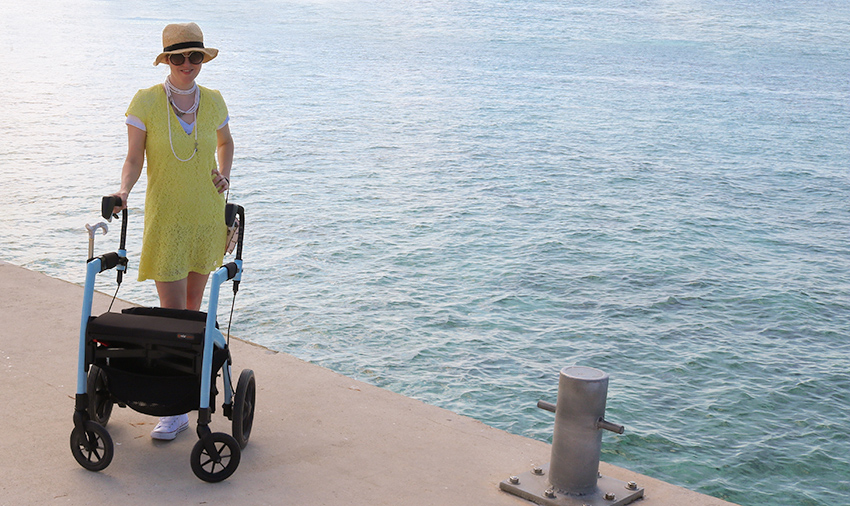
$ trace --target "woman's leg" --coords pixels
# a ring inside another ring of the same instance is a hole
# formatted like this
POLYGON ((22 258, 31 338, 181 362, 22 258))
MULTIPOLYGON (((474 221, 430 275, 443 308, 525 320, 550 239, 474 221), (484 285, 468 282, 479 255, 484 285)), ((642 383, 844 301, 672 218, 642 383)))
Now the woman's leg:
POLYGON ((160 300, 160 306, 164 308, 200 310, 205 288, 209 274, 202 274, 194 272, 190 272, 187 278, 181 280, 170 282, 155 281, 160 300))
MULTIPOLYGON (((195 272, 190 272, 187 278, 172 282, 156 282, 161 307, 166 308, 200 310, 208 274, 203 275, 195 272)), ((181 432, 188 428, 189 423, 187 414, 182 415, 161 417, 157 425, 151 433, 151 438, 163 440, 173 440, 181 432)))
POLYGON ((209 275, 210 274, 202 274, 194 272, 190 272, 187 279, 187 290, 186 305, 187 309, 198 311, 200 310, 205 288, 209 275))
POLYGON ((160 301, 160 307, 178 309, 186 309, 187 295, 187 277, 181 280, 169 282, 156 281, 156 286, 160 301))

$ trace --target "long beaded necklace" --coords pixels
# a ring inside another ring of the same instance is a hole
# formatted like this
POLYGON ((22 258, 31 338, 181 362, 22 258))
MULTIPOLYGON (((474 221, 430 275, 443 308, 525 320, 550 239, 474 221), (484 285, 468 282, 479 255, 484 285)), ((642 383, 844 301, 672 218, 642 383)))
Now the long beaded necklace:
POLYGON ((167 109, 173 106, 176 111, 182 116, 189 114, 195 113, 194 138, 194 149, 192 154, 188 159, 183 159, 176 155, 173 145, 171 124, 170 120, 171 116, 171 111, 167 110, 169 141, 172 152, 175 158, 182 162, 188 162, 194 157, 198 150, 198 110, 200 98, 200 90, 196 83, 188 90, 182 90, 174 86, 170 80, 170 76, 167 76, 164 85, 165 90, 167 97, 167 109), (194 94, 194 103, 189 109, 183 110, 174 103, 173 94, 185 95, 194 94))

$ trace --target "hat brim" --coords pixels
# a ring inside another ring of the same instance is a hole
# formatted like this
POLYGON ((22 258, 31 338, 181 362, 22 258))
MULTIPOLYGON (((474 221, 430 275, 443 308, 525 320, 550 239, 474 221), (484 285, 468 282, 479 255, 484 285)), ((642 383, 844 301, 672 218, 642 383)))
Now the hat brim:
POLYGON ((188 48, 179 50, 159 53, 154 63, 154 67, 162 63, 167 63, 168 57, 173 54, 187 54, 193 52, 200 52, 205 55, 202 63, 206 63, 214 59, 218 54, 219 50, 214 48, 188 48))

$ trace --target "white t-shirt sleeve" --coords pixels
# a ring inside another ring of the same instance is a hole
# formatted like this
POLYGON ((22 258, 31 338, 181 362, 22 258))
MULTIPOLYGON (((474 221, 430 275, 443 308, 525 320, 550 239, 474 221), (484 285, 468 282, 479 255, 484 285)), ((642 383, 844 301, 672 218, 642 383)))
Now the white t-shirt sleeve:
POLYGON ((125 121, 126 124, 133 126, 143 131, 146 131, 146 127, 142 120, 134 115, 128 114, 125 121))

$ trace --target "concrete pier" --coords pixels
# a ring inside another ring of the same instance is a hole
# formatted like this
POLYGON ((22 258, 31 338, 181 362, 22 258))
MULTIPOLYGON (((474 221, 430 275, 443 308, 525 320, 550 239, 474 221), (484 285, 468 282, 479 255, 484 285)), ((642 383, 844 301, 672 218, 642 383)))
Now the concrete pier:
MULTIPOLYGON (((156 420, 128 409, 115 409, 107 427, 116 445, 113 463, 101 473, 88 472, 77 464, 68 448, 73 416, 82 287, 0 261, 0 409, 3 436, 0 440, 0 505, 91 504, 143 505, 154 504, 205 504, 315 506, 420 506, 520 506, 532 504, 498 489, 501 479, 550 461, 550 444, 509 434, 457 414, 354 380, 315 365, 243 341, 231 340, 235 376, 245 367, 255 370, 258 390, 254 429, 236 474, 222 483, 210 484, 196 479, 190 467, 190 453, 196 441, 194 414, 190 414, 191 428, 172 442, 157 442, 148 437, 156 420)), ((732 504, 601 462, 600 472, 617 479, 636 482, 647 490, 640 506, 719 506, 732 504)), ((218 408, 211 429, 230 433, 230 424, 218 408)), ((95 293, 95 315, 106 310, 111 297, 95 293)), ((130 305, 119 300, 113 310, 130 305)))

